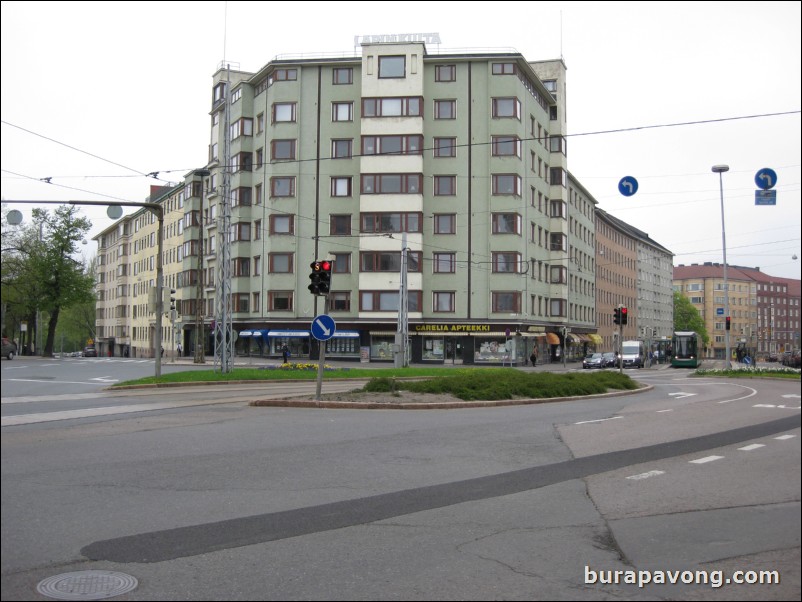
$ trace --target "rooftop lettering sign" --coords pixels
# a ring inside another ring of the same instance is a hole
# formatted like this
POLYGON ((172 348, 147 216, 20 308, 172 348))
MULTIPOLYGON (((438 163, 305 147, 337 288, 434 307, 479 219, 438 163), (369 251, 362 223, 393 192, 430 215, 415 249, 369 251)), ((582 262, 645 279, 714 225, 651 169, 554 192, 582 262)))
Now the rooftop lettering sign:
POLYGON ((405 34, 387 34, 354 36, 354 45, 366 44, 389 43, 423 42, 427 44, 440 44, 441 42, 439 33, 407 33, 405 34))

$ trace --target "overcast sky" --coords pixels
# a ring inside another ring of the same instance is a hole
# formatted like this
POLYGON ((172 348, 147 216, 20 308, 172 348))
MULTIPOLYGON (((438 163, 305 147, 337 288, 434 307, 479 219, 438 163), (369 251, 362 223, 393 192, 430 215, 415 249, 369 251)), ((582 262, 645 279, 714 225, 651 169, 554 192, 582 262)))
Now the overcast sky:
MULTIPOLYGON (((568 168, 608 213, 640 229, 676 255, 674 265, 723 260, 719 176, 711 172, 712 165, 727 164, 731 170, 723 176, 728 264, 760 268, 773 276, 800 278, 800 118, 800 2, 463 2, 459 4, 414 2, 380 4, 341 2, 2 2, 2 199, 145 200, 151 184, 180 181, 186 171, 206 164, 212 74, 223 61, 252 73, 280 54, 353 54, 355 35, 438 32, 442 49, 516 49, 529 61, 563 58, 567 67, 568 168), (762 168, 772 168, 777 175, 777 206, 755 206, 755 175, 762 168), (621 196, 617 185, 624 176, 637 178, 640 190, 632 197, 621 196), (156 171, 160 180, 145 176, 156 171)), ((101 208, 84 208, 94 225, 92 237, 113 223, 101 208)), ((16 206, 28 217, 31 207, 16 206)))

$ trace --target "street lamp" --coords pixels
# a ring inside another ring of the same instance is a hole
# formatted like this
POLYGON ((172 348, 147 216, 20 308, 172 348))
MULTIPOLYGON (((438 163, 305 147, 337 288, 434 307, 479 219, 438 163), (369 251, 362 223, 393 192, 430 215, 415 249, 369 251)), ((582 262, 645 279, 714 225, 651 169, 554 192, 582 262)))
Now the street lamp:
MULTIPOLYGON (((719 174, 720 186, 721 217, 722 229, 723 265, 723 274, 725 298, 725 321, 730 316, 729 305, 729 295, 727 273, 726 242, 724 212, 723 181, 722 173, 729 171, 729 165, 714 165, 711 172, 719 174)), ((730 356, 730 331, 725 328, 725 369, 731 369, 730 356)))
POLYGON ((201 183, 199 192, 200 196, 198 215, 197 281, 196 296, 195 344, 194 363, 205 363, 204 336, 204 322, 203 293, 204 282, 203 261, 203 232, 205 225, 203 214, 203 198, 205 193, 203 183, 203 178, 208 177, 212 172, 207 169, 197 169, 192 174, 201 178, 201 183))

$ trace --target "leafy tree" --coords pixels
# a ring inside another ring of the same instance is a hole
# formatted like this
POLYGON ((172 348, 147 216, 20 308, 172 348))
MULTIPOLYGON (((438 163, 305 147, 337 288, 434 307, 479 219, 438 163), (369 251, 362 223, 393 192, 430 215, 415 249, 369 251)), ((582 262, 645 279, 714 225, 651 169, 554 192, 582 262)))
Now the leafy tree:
POLYGON ((674 293, 674 331, 694 331, 701 335, 705 346, 708 346, 709 341, 709 337, 706 331, 704 322, 699 312, 690 302, 687 297, 676 291, 674 293))
POLYGON ((19 320, 26 319, 29 324, 35 324, 37 312, 44 312, 43 320, 47 319, 47 331, 43 354, 49 356, 53 351, 56 330, 61 311, 82 303, 94 302, 94 280, 81 263, 71 257, 79 251, 77 246, 91 228, 91 223, 87 218, 78 216, 78 208, 71 206, 59 206, 52 213, 42 209, 32 209, 32 224, 19 228, 7 238, 14 244, 6 254, 6 231, 3 237, 3 262, 2 267, 3 301, 19 320))

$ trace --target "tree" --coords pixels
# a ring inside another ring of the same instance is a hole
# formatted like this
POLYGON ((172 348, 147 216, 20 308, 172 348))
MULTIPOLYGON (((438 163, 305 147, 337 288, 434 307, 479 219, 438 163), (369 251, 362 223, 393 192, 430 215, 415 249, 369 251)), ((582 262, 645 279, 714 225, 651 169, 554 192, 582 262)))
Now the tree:
POLYGON ((91 223, 87 218, 78 216, 78 208, 71 206, 60 206, 51 213, 42 209, 32 209, 32 224, 18 229, 14 238, 15 247, 6 258, 4 234, 3 275, 4 302, 8 299, 9 309, 20 319, 26 319, 29 324, 35 324, 37 315, 45 312, 47 321, 47 336, 42 353, 47 356, 52 355, 57 325, 61 311, 75 305, 94 301, 94 280, 81 263, 71 256, 77 253, 79 244, 91 227, 91 223))
POLYGON ((705 328, 704 322, 699 312, 683 294, 674 291, 674 331, 694 331, 701 335, 706 348, 709 342, 709 337, 705 328))

